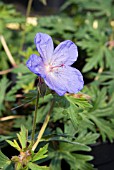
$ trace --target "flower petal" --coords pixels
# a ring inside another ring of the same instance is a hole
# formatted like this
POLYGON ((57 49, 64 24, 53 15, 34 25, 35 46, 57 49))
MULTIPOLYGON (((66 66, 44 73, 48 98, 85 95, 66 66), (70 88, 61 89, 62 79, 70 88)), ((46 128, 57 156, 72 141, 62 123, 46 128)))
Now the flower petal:
POLYGON ((26 65, 29 69, 30 71, 38 75, 38 76, 42 76, 44 78, 45 77, 44 66, 42 59, 42 58, 34 54, 33 55, 32 54, 28 60, 27 59, 26 65))
POLYGON ((35 40, 34 40, 38 51, 40 54, 44 62, 47 63, 48 62, 49 63, 53 53, 54 49, 52 38, 48 35, 43 33, 37 33, 35 37, 35 40))
POLYGON ((66 67, 60 67, 54 72, 52 72, 48 73, 44 79, 46 84, 50 87, 49 88, 55 91, 61 96, 65 94, 67 92, 72 93, 76 93, 80 91, 83 87, 84 82, 83 81, 83 77, 79 70, 76 69, 69 66, 64 66, 66 67))
POLYGON ((65 64, 66 65, 71 65, 77 60, 78 54, 77 46, 71 41, 69 40, 65 40, 67 41, 64 41, 58 45, 54 51, 53 57, 51 61, 53 65, 65 64))

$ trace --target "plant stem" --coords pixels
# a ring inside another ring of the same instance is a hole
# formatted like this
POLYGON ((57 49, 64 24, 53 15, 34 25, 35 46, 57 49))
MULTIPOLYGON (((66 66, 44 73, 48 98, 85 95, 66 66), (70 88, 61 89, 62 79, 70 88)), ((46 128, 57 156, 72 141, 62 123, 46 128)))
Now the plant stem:
POLYGON ((24 25, 24 29, 22 33, 22 39, 20 47, 20 51, 22 51, 25 40, 26 27, 27 21, 28 16, 29 18, 30 13, 33 0, 29 0, 28 2, 26 14, 26 20, 24 25))
POLYGON ((41 138, 42 138, 42 136, 46 128, 49 121, 50 117, 54 104, 54 100, 52 100, 52 101, 49 112, 47 114, 43 124, 39 133, 36 141, 32 148, 33 152, 35 150, 39 143, 41 138))
POLYGON ((38 108, 39 96, 39 92, 38 90, 37 94, 35 106, 34 118, 33 119, 33 124, 31 138, 31 146, 34 142, 34 139, 36 126, 37 112, 38 108))
POLYGON ((30 13, 33 0, 29 0, 26 13, 26 19, 29 17, 30 13))

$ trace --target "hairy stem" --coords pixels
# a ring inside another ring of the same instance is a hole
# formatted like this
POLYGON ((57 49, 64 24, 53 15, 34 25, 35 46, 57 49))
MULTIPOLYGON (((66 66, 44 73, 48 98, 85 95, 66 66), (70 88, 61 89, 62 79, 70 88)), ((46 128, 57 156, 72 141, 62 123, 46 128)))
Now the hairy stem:
POLYGON ((49 121, 50 117, 54 104, 54 99, 51 104, 49 112, 47 114, 43 124, 39 133, 36 141, 32 148, 33 152, 35 150, 39 143, 41 138, 42 138, 42 136, 46 128, 49 121))

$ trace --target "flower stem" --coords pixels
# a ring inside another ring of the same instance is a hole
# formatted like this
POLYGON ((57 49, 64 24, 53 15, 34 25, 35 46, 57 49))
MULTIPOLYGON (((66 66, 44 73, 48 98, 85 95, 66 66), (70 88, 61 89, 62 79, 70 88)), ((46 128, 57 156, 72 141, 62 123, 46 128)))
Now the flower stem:
POLYGON ((41 138, 42 138, 42 136, 46 128, 49 121, 50 117, 54 104, 54 100, 52 100, 52 101, 49 112, 47 114, 43 124, 39 133, 36 141, 32 148, 33 152, 35 150, 39 143, 41 138))
POLYGON ((31 138, 31 146, 34 142, 34 139, 36 126, 37 112, 38 108, 39 96, 39 91, 37 91, 36 103, 35 104, 35 109, 33 121, 33 124, 31 138))

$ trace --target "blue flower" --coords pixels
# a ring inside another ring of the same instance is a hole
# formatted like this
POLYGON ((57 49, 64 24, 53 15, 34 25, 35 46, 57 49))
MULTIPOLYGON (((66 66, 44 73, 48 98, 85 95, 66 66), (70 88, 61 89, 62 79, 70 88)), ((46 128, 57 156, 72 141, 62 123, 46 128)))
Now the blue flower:
POLYGON ((28 60, 26 64, 30 71, 43 78, 48 87, 53 90, 59 95, 61 96, 65 94, 67 92, 72 93, 76 93, 80 91, 83 87, 84 83, 83 81, 83 77, 79 70, 70 66, 77 60, 78 54, 77 47, 72 41, 68 40, 62 42, 54 49, 54 47, 52 39, 49 35, 42 33, 37 33, 34 40, 38 51, 40 55, 40 56, 35 55, 37 54, 32 54, 28 60))

